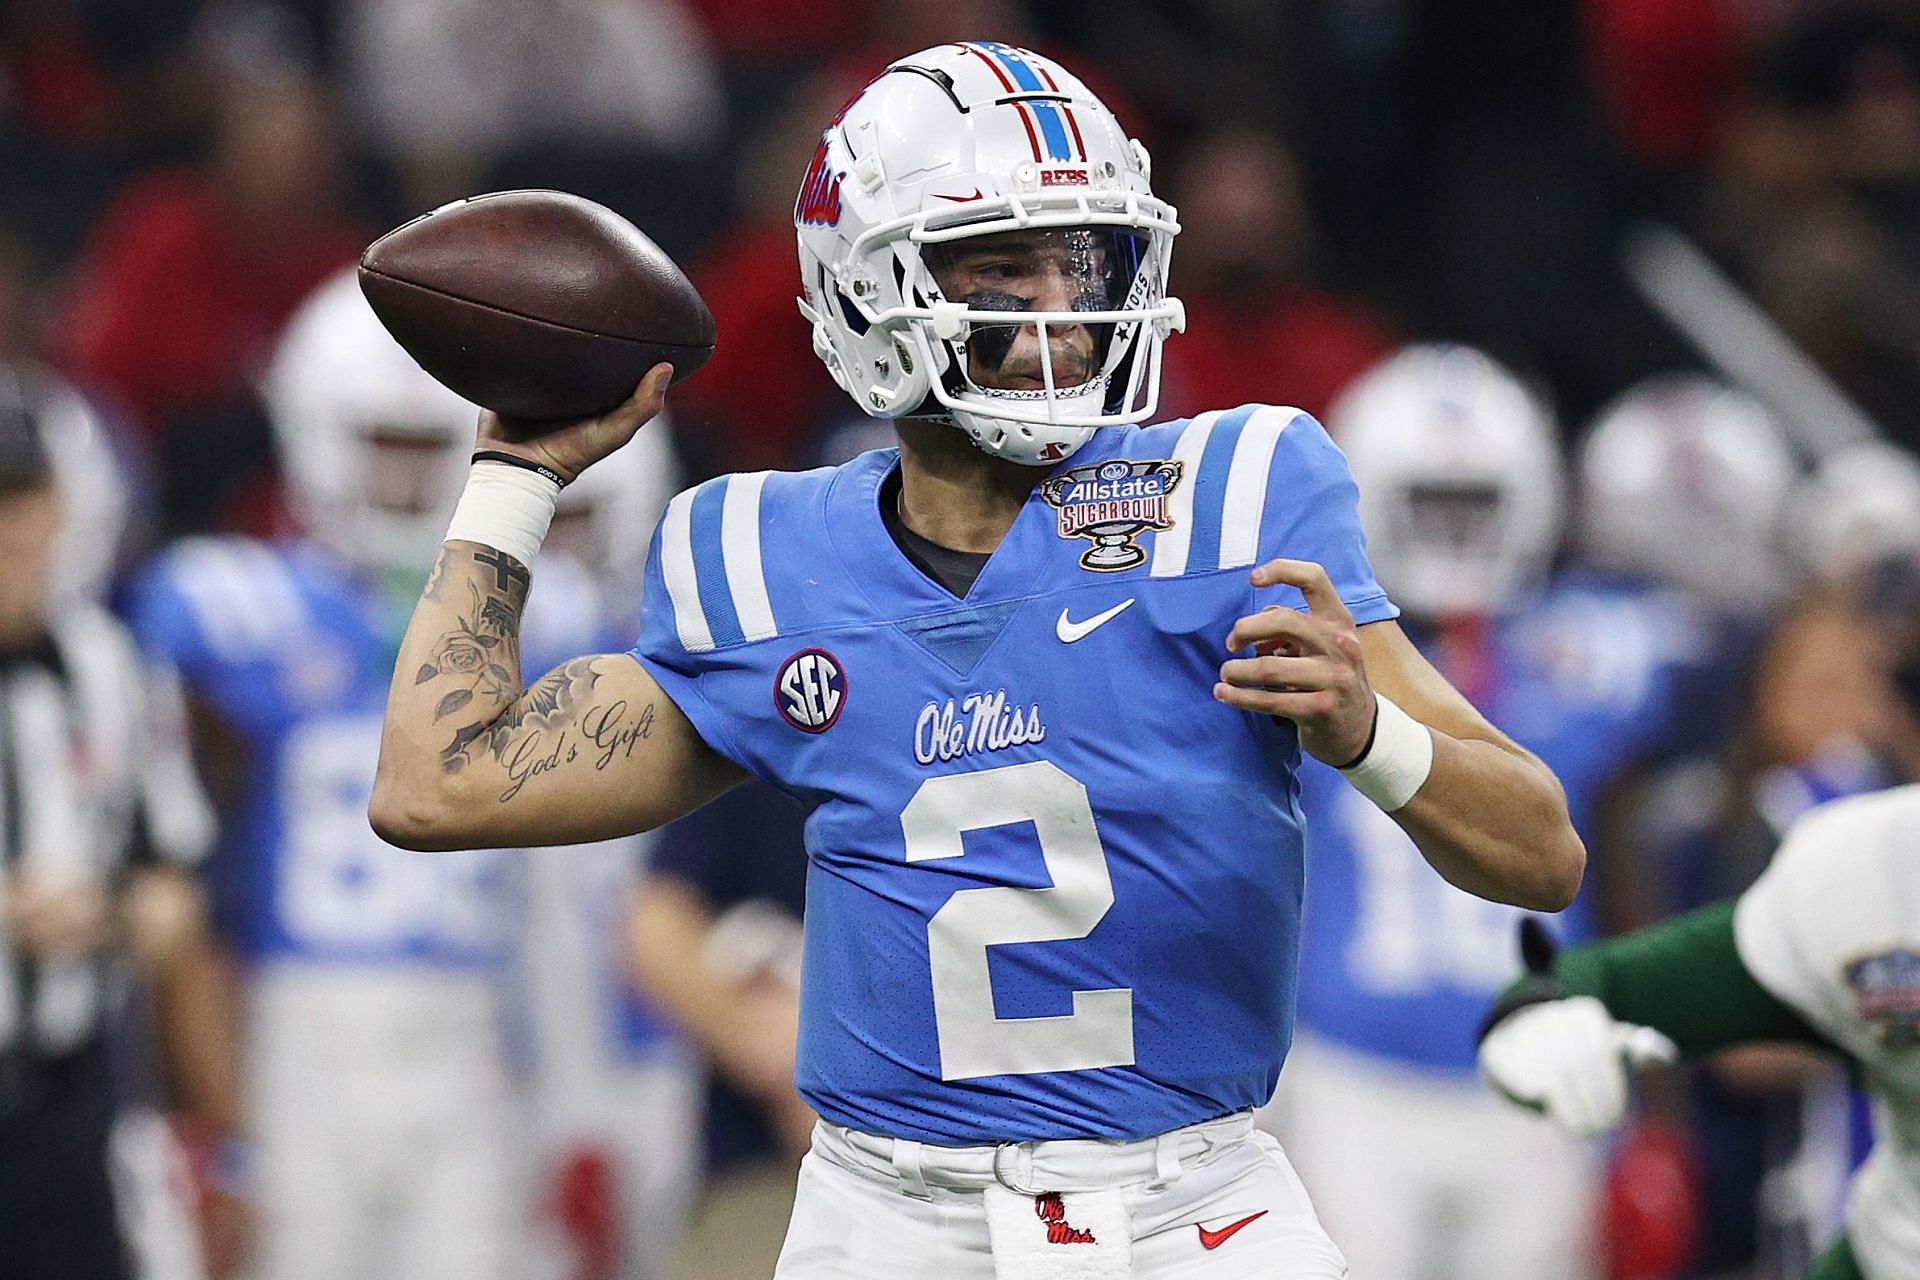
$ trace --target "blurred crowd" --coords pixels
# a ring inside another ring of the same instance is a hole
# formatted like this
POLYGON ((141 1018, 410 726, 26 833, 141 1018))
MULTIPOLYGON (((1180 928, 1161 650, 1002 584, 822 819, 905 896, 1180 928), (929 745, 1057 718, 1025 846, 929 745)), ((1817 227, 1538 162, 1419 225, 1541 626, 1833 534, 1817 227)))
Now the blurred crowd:
MULTIPOLYGON (((373 235, 455 197, 506 187, 560 187, 610 204, 686 265, 718 320, 719 350, 622 464, 571 490, 529 609, 527 665, 631 645, 644 540, 671 492, 723 470, 813 466, 889 440, 832 385, 796 311, 792 199, 824 121, 894 55, 990 35, 1073 66, 1145 143, 1182 222, 1171 277, 1190 324, 1167 345, 1163 416, 1260 401, 1320 415, 1354 462, 1380 577, 1448 676, 1565 778, 1594 861, 1571 931, 1611 933, 1741 890, 1806 806, 1920 776, 1920 1, 1879 0, 0 0, 0 635, 0 778, 35 750, 23 681, 79 681, 62 620, 130 630, 155 673, 129 724, 190 751, 200 780, 120 778, 92 867, 47 871, 12 823, 0 869, 0 948, 34 979, 0 1000, 0 1190, 23 1177, 27 1111, 67 1095, 103 1150, 136 1123, 158 1198, 187 1187, 202 1229, 169 1218, 99 1276, 718 1277, 769 1275, 811 1117, 791 1086, 803 864, 797 807, 749 787, 654 837, 523 858, 422 859, 379 846, 363 818, 392 652, 463 474, 472 414, 393 349, 359 298, 349 267, 373 235), (30 1013, 77 962, 101 972, 99 1024, 37 1043, 30 1013), (1657 231, 1702 270, 1645 256, 1657 231)), ((1512 915, 1461 910, 1422 864, 1329 799, 1311 864, 1300 1050, 1271 1113, 1336 1238, 1375 1246, 1360 1280, 1493 1275, 1468 1251, 1483 1200, 1520 1276, 1791 1276, 1830 1234, 1867 1123, 1840 1072, 1788 1051, 1759 1050, 1650 1080, 1635 1128, 1603 1151, 1495 1139, 1464 1101, 1465 1161, 1444 1117, 1471 1090, 1471 1016, 1513 970, 1512 915), (1397 1235, 1464 1242, 1439 1271, 1394 1254, 1397 1235)), ((7 1240, 102 1189, 49 1181, 38 1200, 0 1196, 7 1240)), ((440 658, 486 679, 486 636, 440 658)))

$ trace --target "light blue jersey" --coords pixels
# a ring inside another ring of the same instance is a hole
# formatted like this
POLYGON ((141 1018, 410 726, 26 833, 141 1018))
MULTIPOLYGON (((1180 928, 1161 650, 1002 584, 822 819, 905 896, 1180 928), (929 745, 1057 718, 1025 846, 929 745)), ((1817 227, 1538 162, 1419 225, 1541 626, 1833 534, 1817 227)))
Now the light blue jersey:
MULTIPOLYGON (((429 858, 390 847, 373 834, 367 819, 385 700, 397 646, 396 603, 314 543, 266 543, 236 538, 193 538, 158 556, 130 593, 131 620, 144 646, 178 666, 190 690, 236 737, 247 766, 243 791, 212 868, 223 924, 250 956, 259 961, 493 967, 511 955, 519 909, 507 861, 497 853, 429 858)), ((565 636, 566 652, 592 637, 565 636)))
POLYGON ((898 453, 870 452, 835 470, 721 477, 671 502, 651 553, 639 657, 714 748, 805 804, 809 871, 798 1085, 826 1119, 869 1132, 950 1145, 1072 1137, 1143 1137, 1266 1102, 1291 1033, 1303 872, 1297 741, 1291 724, 1225 707, 1211 696, 1233 622, 1269 603, 1305 607, 1296 592, 1252 588, 1250 567, 1276 555, 1321 562, 1359 623, 1396 615, 1367 564, 1346 461, 1314 420, 1295 410, 1251 407, 1143 428, 1107 428, 1036 489, 964 600, 924 576, 896 547, 877 504, 898 453))
MULTIPOLYGON (((1486 1009, 1516 971, 1519 909, 1478 899, 1445 883, 1396 824, 1331 769, 1310 759, 1300 771, 1310 834, 1300 1007, 1302 1027, 1342 1044, 1427 1069, 1468 1074, 1475 1070, 1475 1034, 1486 1009)), ((1621 769, 1658 750, 1677 715, 1675 691, 1704 650, 1701 624, 1672 597, 1569 576, 1490 624, 1479 644, 1449 646, 1428 635, 1414 636, 1426 654, 1492 721, 1553 768, 1566 790, 1574 827, 1591 839, 1597 802, 1621 769)), ((1591 930, 1589 895, 1584 893, 1549 926, 1569 942, 1583 940, 1591 930)))

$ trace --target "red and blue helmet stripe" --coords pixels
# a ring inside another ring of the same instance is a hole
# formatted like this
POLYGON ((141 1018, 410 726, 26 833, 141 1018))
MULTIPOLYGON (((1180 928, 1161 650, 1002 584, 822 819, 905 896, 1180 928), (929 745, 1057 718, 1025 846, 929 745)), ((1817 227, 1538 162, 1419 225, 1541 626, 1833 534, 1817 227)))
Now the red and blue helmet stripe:
MULTIPOLYGON (((1071 105, 1042 98, 1019 97, 1011 104, 1020 112, 1036 161, 1053 160, 1065 162, 1085 161, 1085 147, 1071 105)), ((992 68, 1010 94, 1059 94, 1059 88, 1044 66, 1029 62, 1021 50, 997 41, 967 42, 964 46, 992 68)))

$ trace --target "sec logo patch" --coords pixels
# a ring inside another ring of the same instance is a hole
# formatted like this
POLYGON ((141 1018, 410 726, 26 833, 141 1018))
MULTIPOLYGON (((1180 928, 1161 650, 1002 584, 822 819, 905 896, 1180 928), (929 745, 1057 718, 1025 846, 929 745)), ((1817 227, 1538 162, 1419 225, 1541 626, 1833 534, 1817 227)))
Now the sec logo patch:
POLYGON ((777 710, 790 726, 810 734, 823 733, 837 721, 847 696, 846 676, 837 659, 826 650, 814 648, 800 651, 785 661, 775 680, 774 699, 777 710))

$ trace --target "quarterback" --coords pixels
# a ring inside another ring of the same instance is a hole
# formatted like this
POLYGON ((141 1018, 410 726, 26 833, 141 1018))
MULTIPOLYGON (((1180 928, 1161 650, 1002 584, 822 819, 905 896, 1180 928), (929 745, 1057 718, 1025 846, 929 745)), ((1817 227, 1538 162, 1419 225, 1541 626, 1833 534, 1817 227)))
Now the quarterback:
POLYGON ((1401 825, 1440 874, 1472 893, 1554 911, 1573 899, 1586 858, 1552 772, 1494 728, 1416 654, 1368 566, 1345 461, 1316 422, 1293 409, 1251 405, 1153 425, 1162 343, 1183 317, 1165 288, 1176 213, 1151 193, 1146 153, 1070 72, 1028 51, 981 41, 937 47, 896 62, 829 123, 796 205, 803 297, 816 351, 864 411, 896 421, 900 444, 817 472, 721 476, 671 501, 649 552, 640 644, 630 653, 578 658, 521 691, 468 686, 429 670, 444 638, 474 630, 512 655, 534 559, 561 483, 621 446, 662 405, 669 368, 657 367, 618 411, 530 440, 483 416, 479 461, 405 640, 389 704, 371 820, 388 840, 423 851, 599 839, 668 822, 753 774, 804 802, 809 862, 797 1085, 822 1119, 803 1170, 779 1277, 1342 1276, 1346 1269, 1276 1143, 1252 1133, 1251 1111, 1271 1095, 1290 1034, 1303 872, 1297 769, 1303 751, 1334 766, 1401 825))
POLYGON ((1709 907, 1650 929, 1551 957, 1537 939, 1529 945, 1537 972, 1503 996, 1480 1047, 1481 1072, 1497 1091, 1578 1136, 1599 1133, 1620 1123, 1626 1110, 1629 1067, 1756 1041, 1797 1041, 1850 1058, 1875 1101, 1878 1143, 1850 1186, 1842 1237, 1815 1266, 1814 1280, 1908 1280, 1920 1272, 1920 843, 1920 786, 1907 786, 1820 805, 1794 823, 1767 871, 1736 901, 1709 907))

